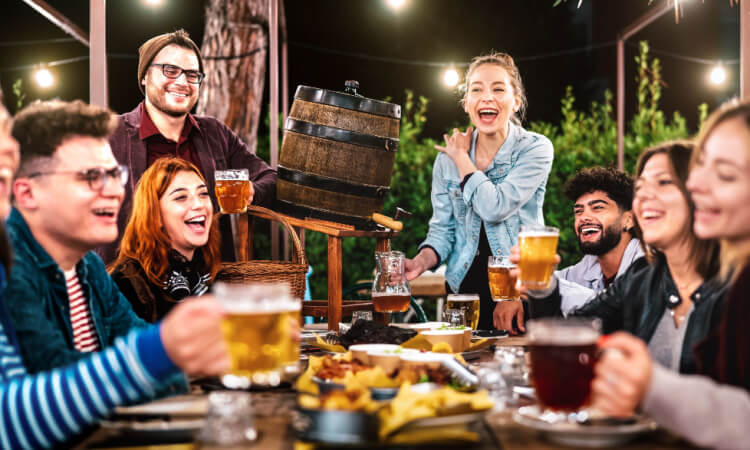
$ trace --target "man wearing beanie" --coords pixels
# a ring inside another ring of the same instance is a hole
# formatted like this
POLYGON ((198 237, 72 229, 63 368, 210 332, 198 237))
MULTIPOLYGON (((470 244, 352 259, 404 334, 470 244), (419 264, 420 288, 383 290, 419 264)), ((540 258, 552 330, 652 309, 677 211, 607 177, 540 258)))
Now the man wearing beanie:
MULTIPOLYGON (((148 39, 139 49, 138 82, 145 99, 130 112, 120 116, 118 126, 109 141, 118 163, 128 166, 131 176, 125 188, 125 199, 117 217, 120 238, 130 215, 135 187, 145 169, 162 156, 176 156, 188 160, 199 168, 207 181, 214 206, 218 205, 214 191, 214 171, 225 169, 248 169, 251 182, 251 204, 270 205, 275 197, 276 172, 260 158, 253 154, 234 132, 214 118, 190 114, 198 99, 200 86, 205 77, 202 57, 198 47, 183 29, 148 39)), ((222 238, 222 260, 234 260, 231 227, 227 217, 220 223, 222 238)), ((119 242, 119 236, 117 242, 97 250, 106 264, 114 260, 119 242)))

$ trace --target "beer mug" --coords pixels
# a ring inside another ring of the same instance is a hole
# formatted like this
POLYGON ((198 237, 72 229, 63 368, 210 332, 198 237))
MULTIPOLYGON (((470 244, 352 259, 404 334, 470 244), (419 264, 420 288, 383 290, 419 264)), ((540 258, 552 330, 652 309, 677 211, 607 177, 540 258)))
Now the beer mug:
POLYGON ((391 251, 387 252, 375 252, 376 268, 376 272, 372 287, 372 298, 374 310, 379 313, 390 312, 403 312, 408 311, 410 305, 411 295, 410 287, 405 274, 405 256, 403 252, 397 251, 391 251))
POLYGON ((523 225, 519 233, 520 259, 519 267, 520 271, 520 283, 530 289, 543 289, 548 287, 554 269, 559 233, 557 228, 538 225, 523 225))
POLYGON ((217 282, 212 289, 224 313, 222 321, 222 329, 231 358, 231 368, 222 378, 222 383, 227 387, 233 389, 243 389, 253 385, 273 386, 280 384, 282 375, 289 365, 297 364, 299 357, 299 344, 294 340, 292 326, 293 319, 299 320, 301 302, 291 296, 289 288, 286 284, 232 284, 217 282))
POLYGON ((531 377, 538 401, 546 408, 562 412, 575 412, 589 403, 591 391, 591 383, 594 377, 594 367, 597 354, 597 341, 601 333, 601 323, 600 319, 584 318, 544 318, 530 321, 527 325, 531 367, 531 377))
POLYGON ((228 170, 219 170, 215 171, 215 191, 220 208, 222 213, 241 213, 247 211, 247 205, 250 199, 250 187, 249 174, 247 169, 230 169, 228 170))
POLYGON ((464 314, 466 325, 473 330, 476 330, 478 326, 480 311, 480 298, 478 294, 449 294, 447 297, 445 306, 446 310, 451 310, 455 309, 462 310, 464 314))
POLYGON ((488 261, 488 277, 491 296, 494 301, 499 301, 518 300, 520 296, 516 286, 516 277, 511 275, 510 271, 517 266, 510 262, 509 256, 489 256, 488 261))

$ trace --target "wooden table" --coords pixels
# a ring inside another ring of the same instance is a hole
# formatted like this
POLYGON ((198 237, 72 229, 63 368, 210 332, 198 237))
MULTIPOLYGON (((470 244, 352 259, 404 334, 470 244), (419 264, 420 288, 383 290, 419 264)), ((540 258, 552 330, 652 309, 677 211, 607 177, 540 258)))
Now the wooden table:
MULTIPOLYGON (((313 300, 303 302, 302 311, 302 316, 328 317, 328 330, 338 331, 338 325, 344 315, 351 315, 354 311, 372 309, 372 301, 352 300, 343 300, 342 272, 343 262, 342 242, 344 238, 376 238, 376 251, 390 251, 390 239, 399 233, 389 229, 372 231, 358 230, 349 225, 309 218, 302 219, 278 213, 294 228, 325 233, 328 237, 328 296, 327 300, 313 300)), ((245 260, 251 257, 252 247, 252 236, 248 228, 253 224, 248 218, 248 214, 239 214, 237 220, 237 242, 248 242, 247 246, 240 245, 237 249, 238 253, 238 259, 245 260)), ((253 212, 253 216, 271 220, 275 220, 273 216, 260 212, 253 212)))

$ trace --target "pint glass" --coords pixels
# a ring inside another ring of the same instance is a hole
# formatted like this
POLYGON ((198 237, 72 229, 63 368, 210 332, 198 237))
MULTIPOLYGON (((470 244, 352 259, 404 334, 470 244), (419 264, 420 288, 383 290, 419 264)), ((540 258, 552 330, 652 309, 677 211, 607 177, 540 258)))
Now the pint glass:
POLYGON ((557 228, 537 225, 523 225, 519 234, 519 244, 521 253, 519 266, 521 283, 530 289, 545 289, 549 284, 550 278, 554 270, 559 231, 557 228))
POLYGON ((494 301, 499 301, 516 300, 520 298, 519 293, 516 288, 516 277, 511 275, 510 271, 516 267, 507 256, 489 256, 488 263, 488 276, 491 295, 494 301))
POLYGON ((446 311, 454 309, 463 311, 466 323, 472 330, 476 330, 478 326, 480 311, 480 298, 478 294, 451 294, 447 296, 445 307, 446 311))
POLYGON ((532 320, 527 324, 531 365, 531 376, 538 400, 544 406, 555 411, 574 412, 589 403, 597 349, 597 341, 601 332, 601 323, 599 319, 581 318, 562 319, 558 318, 532 320))
POLYGON ((280 383, 282 373, 287 365, 296 364, 299 356, 299 347, 292 337, 292 318, 299 319, 301 304, 299 300, 291 297, 288 286, 281 284, 231 284, 218 282, 214 286, 214 292, 223 310, 222 329, 231 358, 231 368, 222 378, 223 384, 229 388, 246 388, 252 385, 276 385, 280 383))
POLYGON ((223 213, 241 213, 246 211, 250 196, 250 187, 249 174, 247 169, 232 169, 228 170, 219 170, 215 171, 215 191, 220 208, 223 213))

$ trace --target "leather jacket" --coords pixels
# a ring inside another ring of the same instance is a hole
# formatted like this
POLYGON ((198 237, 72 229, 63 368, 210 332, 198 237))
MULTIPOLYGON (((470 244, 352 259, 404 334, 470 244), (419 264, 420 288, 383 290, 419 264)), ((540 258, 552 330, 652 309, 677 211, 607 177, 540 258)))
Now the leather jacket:
MULTIPOLYGON (((625 274, 619 277, 604 291, 585 304, 571 311, 567 316, 599 317, 602 321, 602 332, 606 334, 616 331, 626 331, 649 343, 665 311, 670 296, 679 294, 663 256, 657 256, 651 264, 647 263, 644 257, 634 262, 625 274)), ((720 322, 723 309, 724 299, 728 290, 727 284, 714 278, 701 284, 691 295, 694 307, 688 322, 680 358, 680 373, 696 373, 697 369, 692 349, 707 336, 709 330, 720 322)), ((553 316, 561 316, 559 289, 556 288, 547 298, 531 298, 528 303, 530 319, 553 316)))

